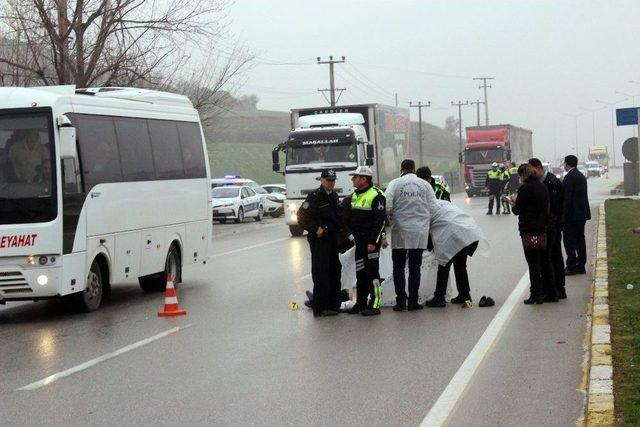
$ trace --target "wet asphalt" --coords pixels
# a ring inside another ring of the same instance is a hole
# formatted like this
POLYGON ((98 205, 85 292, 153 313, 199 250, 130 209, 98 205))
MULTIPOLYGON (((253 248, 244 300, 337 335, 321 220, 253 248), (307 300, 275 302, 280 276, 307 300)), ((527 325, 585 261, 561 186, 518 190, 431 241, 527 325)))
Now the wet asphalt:
MULTIPOLYGON (((305 238, 291 238, 282 217, 258 223, 248 218, 243 224, 214 224, 213 256, 207 264, 185 269, 178 294, 181 307, 188 310, 188 316, 166 319, 155 316, 163 302, 163 294, 145 294, 136 286, 113 286, 112 296, 97 313, 75 314, 62 300, 0 306, 0 425, 122 425, 417 425, 422 421, 527 269, 513 216, 485 216, 486 198, 467 199, 459 194, 453 201, 473 214, 491 241, 487 258, 477 254, 468 262, 473 299, 489 294, 497 303, 493 308, 462 309, 457 306, 400 313, 387 309, 375 318, 345 315, 315 320, 308 309, 290 310, 292 300, 302 306, 305 290, 311 288, 309 249, 305 238), (176 327, 186 328, 32 391, 17 389, 176 327)), ((567 278, 568 300, 534 307, 519 304, 450 415, 450 425, 569 425, 581 416, 584 395, 578 390, 582 377, 583 348, 590 275, 567 278)), ((589 179, 591 201, 594 209, 618 180, 589 179)), ((597 210, 587 224, 589 256, 597 210)))

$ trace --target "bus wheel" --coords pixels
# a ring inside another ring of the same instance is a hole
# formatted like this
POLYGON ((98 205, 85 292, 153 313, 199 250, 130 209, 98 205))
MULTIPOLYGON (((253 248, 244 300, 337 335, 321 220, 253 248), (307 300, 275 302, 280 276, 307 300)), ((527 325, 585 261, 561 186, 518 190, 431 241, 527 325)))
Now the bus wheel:
POLYGON ((305 230, 301 227, 297 225, 289 225, 289 229, 292 236, 294 237, 298 237, 303 235, 304 231, 305 230))
POLYGON ((181 262, 179 253, 174 244, 172 244, 169 249, 165 263, 165 268, 163 272, 141 277, 138 280, 143 291, 148 292, 160 292, 166 289, 167 274, 171 273, 175 287, 181 280, 181 262))
POLYGON ((94 260, 88 273, 85 290, 79 293, 73 295, 73 300, 74 304, 79 311, 86 312, 91 312, 97 310, 100 306, 102 300, 104 287, 103 278, 103 273, 97 261, 94 260))

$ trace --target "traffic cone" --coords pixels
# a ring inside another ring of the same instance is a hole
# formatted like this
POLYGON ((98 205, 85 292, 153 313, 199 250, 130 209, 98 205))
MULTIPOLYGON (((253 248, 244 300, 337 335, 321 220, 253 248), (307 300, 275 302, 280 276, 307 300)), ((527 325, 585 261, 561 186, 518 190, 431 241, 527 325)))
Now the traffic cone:
POLYGON ((167 280, 165 297, 164 310, 156 314, 160 317, 165 317, 183 315, 187 314, 187 310, 180 310, 177 297, 174 286, 172 275, 168 273, 167 280))

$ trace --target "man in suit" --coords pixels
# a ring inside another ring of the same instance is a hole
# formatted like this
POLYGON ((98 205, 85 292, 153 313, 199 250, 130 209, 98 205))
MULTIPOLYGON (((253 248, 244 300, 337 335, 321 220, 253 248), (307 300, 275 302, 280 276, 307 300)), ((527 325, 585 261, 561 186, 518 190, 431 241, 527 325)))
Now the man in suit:
POLYGON ((577 168, 578 158, 573 155, 567 155, 564 161, 564 167, 567 173, 563 180, 564 199, 563 208, 564 220, 563 237, 565 250, 567 254, 565 275, 585 274, 586 254, 586 246, 584 233, 586 221, 591 219, 590 209, 587 190, 587 182, 584 176, 577 168))

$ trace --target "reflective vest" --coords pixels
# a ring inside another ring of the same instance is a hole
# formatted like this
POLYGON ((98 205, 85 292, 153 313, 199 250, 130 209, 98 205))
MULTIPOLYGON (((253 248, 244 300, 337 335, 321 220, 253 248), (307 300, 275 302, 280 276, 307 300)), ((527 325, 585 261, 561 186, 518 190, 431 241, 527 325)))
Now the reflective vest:
POLYGON ((510 175, 508 171, 504 170, 505 171, 500 171, 500 179, 503 181, 507 181, 509 179, 510 175))
POLYGON ((511 175, 517 174, 517 167, 514 166, 510 168, 508 172, 509 172, 510 176, 511 175))
POLYGON ((434 179, 434 192, 437 199, 442 200, 444 199, 444 192, 448 192, 448 188, 441 181, 437 179, 434 179))
POLYGON ((489 170, 487 174, 488 178, 491 180, 495 179, 496 180, 500 180, 501 178, 501 172, 498 170, 489 170))
POLYGON ((384 195, 383 191, 373 186, 365 192, 358 194, 355 191, 352 195, 351 201, 351 205, 352 209, 362 210, 366 210, 370 211, 372 208, 373 201, 379 194, 384 195))

